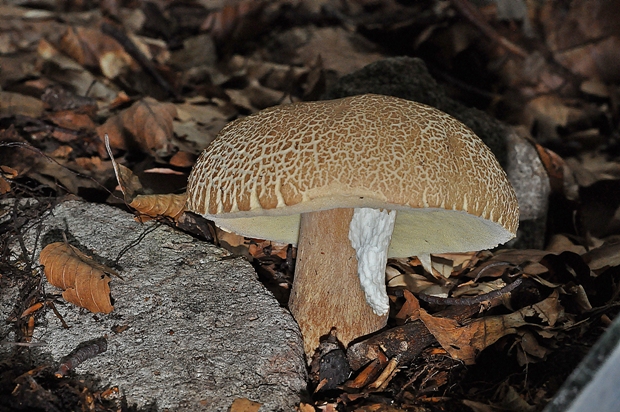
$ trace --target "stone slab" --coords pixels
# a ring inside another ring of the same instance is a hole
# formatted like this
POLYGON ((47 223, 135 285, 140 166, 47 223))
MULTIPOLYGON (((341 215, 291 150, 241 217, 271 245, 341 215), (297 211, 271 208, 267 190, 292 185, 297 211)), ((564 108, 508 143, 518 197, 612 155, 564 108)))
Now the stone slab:
MULTIPOLYGON (((43 221, 35 257, 46 244, 61 240, 63 230, 73 245, 109 265, 124 251, 118 262, 123 281, 114 277, 110 285, 115 310, 108 315, 94 314, 68 303, 57 307, 70 328, 65 330, 51 310, 38 320, 33 341, 46 343, 31 350, 42 361, 57 362, 80 343, 107 335, 107 351, 83 363, 75 372, 94 374, 104 384, 117 385, 130 404, 155 405, 159 410, 192 411, 226 411, 236 398, 242 397, 262 403, 264 411, 292 411, 305 390, 307 377, 301 335, 293 318, 260 283, 251 265, 241 258, 231 258, 227 252, 168 227, 154 222, 138 224, 131 214, 106 205, 69 201, 58 205, 43 221)), ((26 235, 27 246, 31 249, 35 246, 35 229, 26 235)), ((59 293, 58 289, 46 284, 46 291, 59 293)))

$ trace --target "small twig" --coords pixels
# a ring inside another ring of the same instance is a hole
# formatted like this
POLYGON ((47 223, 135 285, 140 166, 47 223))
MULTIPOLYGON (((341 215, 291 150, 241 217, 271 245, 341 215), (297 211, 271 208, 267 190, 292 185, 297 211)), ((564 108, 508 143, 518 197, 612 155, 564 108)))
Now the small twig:
POLYGON ((46 301, 46 307, 47 305, 50 309, 51 308, 55 315, 60 321, 64 329, 68 329, 70 328, 64 319, 64 318, 57 309, 55 305, 52 301, 46 301))
POLYGON ((369 385, 368 384, 368 389, 381 391, 385 389, 393 377, 395 373, 399 364, 401 356, 397 355, 391 359, 390 359, 388 363, 377 379, 369 385))
POLYGON ((47 342, 39 341, 41 342, 22 342, 4 341, 0 341, 0 345, 6 346, 10 346, 31 347, 39 347, 47 345, 47 342))
POLYGON ((161 226, 161 222, 157 222, 145 230, 135 239, 125 246, 123 248, 118 254, 114 262, 114 266, 118 267, 120 259, 131 249, 140 244, 140 243, 147 235, 155 230, 161 226))
POLYGON ((82 363, 87 360, 94 357, 99 354, 105 352, 107 349, 107 339, 104 337, 96 339, 85 343, 86 344, 81 345, 61 360, 59 367, 55 374, 56 377, 61 378, 67 375, 68 372, 74 369, 82 363))
POLYGON ((451 0, 452 5, 466 18, 488 37, 492 40, 498 43, 508 51, 520 57, 525 58, 530 54, 525 50, 498 33, 490 24, 485 21, 483 16, 480 11, 467 0, 451 0))
POLYGON ((17 235, 16 235, 18 243, 20 247, 23 256, 26 261, 27 266, 26 271, 30 272, 32 265, 32 260, 28 258, 30 257, 22 235, 20 231, 20 228, 17 221, 19 201, 17 200, 12 204, 11 221, 13 225, 13 229, 17 235))
POLYGON ((504 295, 512 291, 522 284, 522 279, 518 278, 513 282, 499 289, 480 295, 469 297, 450 298, 448 297, 440 297, 423 294, 417 294, 418 299, 431 304, 440 305, 469 306, 483 303, 504 295))

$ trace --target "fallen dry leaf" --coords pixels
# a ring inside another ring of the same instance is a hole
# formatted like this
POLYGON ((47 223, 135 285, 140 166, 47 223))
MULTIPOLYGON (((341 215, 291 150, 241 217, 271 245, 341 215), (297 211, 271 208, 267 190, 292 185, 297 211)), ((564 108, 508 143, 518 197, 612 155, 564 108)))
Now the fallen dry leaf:
POLYGON ((384 354, 380 352, 378 354, 379 356, 366 365, 362 371, 358 373, 356 377, 345 382, 343 386, 348 389, 361 389, 365 387, 375 380, 381 373, 381 372, 386 366, 388 361, 384 354))
POLYGON ((75 162, 68 162, 64 164, 57 162, 62 159, 38 158, 31 163, 32 169, 27 171, 27 175, 43 184, 47 185, 57 190, 63 190, 76 195, 83 188, 99 188, 101 185, 93 178, 89 174, 96 175, 100 178, 111 172, 109 168, 106 170, 107 165, 102 163, 97 167, 93 164, 94 168, 93 173, 89 173, 85 170, 81 170, 81 175, 71 170, 80 166, 75 162))
POLYGON ((529 117, 529 122, 533 123, 536 121, 548 126, 550 130, 555 130, 556 127, 563 127, 579 118, 583 114, 580 110, 571 106, 565 101, 554 95, 543 95, 529 101, 526 107, 526 112, 529 117))
POLYGON ((601 273, 608 268, 613 267, 620 266, 620 243, 609 243, 595 249, 591 250, 583 255, 584 260, 593 272, 601 273))
POLYGON ((292 45, 299 60, 307 66, 312 66, 320 55, 324 68, 342 74, 350 73, 380 59, 382 55, 375 51, 374 46, 363 37, 339 27, 326 27, 309 30, 305 34, 303 29, 295 29, 295 34, 307 40, 302 44, 292 45))
POLYGON ((315 408, 311 405, 306 403, 301 402, 297 408, 296 408, 298 412, 315 412, 315 408))
POLYGON ((73 148, 67 145, 62 145, 57 148, 50 153, 50 157, 57 159, 60 159, 64 160, 68 159, 69 155, 73 152, 73 148))
POLYGON ((48 245, 41 251, 40 258, 41 265, 45 266, 44 272, 49 283, 64 290, 62 296, 67 301, 95 313, 110 313, 113 309, 110 298, 110 289, 109 285, 110 279, 108 273, 117 274, 113 270, 97 262, 76 248, 64 242, 56 242, 48 245))
POLYGON ((85 96, 77 95, 59 85, 47 86, 41 98, 51 112, 64 112, 73 111, 90 116, 90 118, 95 118, 97 111, 97 102, 95 99, 85 96))
POLYGON ((129 205, 141 214, 152 218, 163 217, 169 217, 176 221, 185 211, 185 206, 187 198, 186 192, 181 194, 167 194, 145 195, 137 195, 129 205))
POLYGON ((565 178, 564 173, 567 167, 563 159, 559 155, 537 143, 531 142, 535 147, 547 173, 553 193, 564 193, 565 178))
POLYGON ((262 405, 261 403, 252 401, 246 398, 238 398, 234 400, 229 409, 229 412, 258 412, 258 411, 262 405))
POLYGON ((42 101, 33 97, 28 96, 17 93, 8 92, 4 91, 0 91, 0 117, 5 117, 17 115, 27 116, 33 118, 38 118, 44 113, 44 106, 42 101))
POLYGON ((46 116, 49 120, 58 126, 71 130, 81 130, 94 131, 96 127, 95 124, 89 115, 72 110, 63 110, 50 113, 46 116))
POLYGON ((173 155, 170 159, 169 163, 171 166, 188 168, 194 165, 196 161, 197 157, 196 155, 184 151, 180 151, 173 155))
POLYGON ((577 254, 582 255, 586 252, 586 248, 582 245, 574 244, 567 236, 560 234, 556 234, 551 237, 545 249, 546 250, 553 253, 561 253, 564 251, 570 251, 577 254))
POLYGON ((412 321, 418 319, 419 317, 420 304, 417 298, 407 289, 403 289, 403 293, 405 300, 405 302, 399 311, 395 316, 395 319, 401 323, 405 323, 407 321, 412 321))
POLYGON ((132 66, 137 67, 137 65, 118 42, 97 29, 85 27, 73 27, 69 26, 60 41, 59 48, 74 59, 80 64, 89 67, 99 67, 102 73, 108 78, 112 79, 116 77, 132 66))
POLYGON ((541 20, 545 26, 547 42, 555 60, 572 71, 581 75, 586 78, 596 78, 606 82, 612 82, 617 80, 618 64, 618 34, 614 29, 617 13, 617 5, 614 1, 598 2, 591 2, 586 0, 570 1, 570 7, 552 2, 546 3, 542 9, 541 20))
POLYGON ((498 410, 490 405, 485 404, 481 402, 477 402, 465 399, 461 401, 464 405, 469 407, 473 412, 493 412, 498 410))
POLYGON ((248 26, 248 23, 255 21, 265 6, 265 3, 261 1, 244 1, 231 5, 225 5, 221 9, 210 12, 200 27, 201 31, 208 31, 217 40, 221 42, 226 38, 234 34, 244 26, 248 26))
MULTIPOLYGON (((156 156, 162 157, 171 154, 172 150, 170 141, 173 136, 173 120, 177 114, 176 106, 170 103, 161 103, 149 96, 136 102, 130 107, 115 116, 111 117, 102 125, 96 128, 102 142, 106 133, 109 137, 110 145, 115 149, 129 150, 139 148, 156 156)), ((105 149, 101 145, 100 154, 104 155, 105 149)))
POLYGON ((233 253, 241 256, 250 257, 248 245, 246 241, 245 237, 231 232, 227 232, 217 227, 216 228, 216 235, 219 246, 233 253))
POLYGON ((127 204, 141 214, 140 220, 145 221, 144 217, 154 218, 161 217, 169 217, 176 221, 185 211, 185 206, 187 198, 186 193, 178 194, 154 194, 150 195, 138 194, 144 190, 139 179, 130 169, 116 162, 109 146, 109 141, 106 133, 104 140, 108 154, 110 157, 115 174, 121 191, 127 204))
POLYGON ((534 333, 526 330, 518 333, 520 337, 519 342, 517 358, 520 365, 525 365, 535 360, 543 359, 552 351, 548 348, 546 348, 539 343, 534 333))
MULTIPOLYGON (((120 191, 123 193, 124 199, 127 204, 130 204, 139 193, 143 191, 142 185, 138 177, 128 168, 116 162, 110 150, 108 151, 119 187, 120 191)), ((107 144, 107 137, 106 135, 106 146, 107 144)))
POLYGON ((466 364, 474 364, 477 355, 484 349, 494 343, 503 336, 516 333, 518 327, 533 324, 533 318, 537 318, 550 327, 553 327, 564 312, 558 298, 558 292, 554 291, 549 297, 542 301, 510 314, 499 316, 490 316, 474 320, 470 323, 463 325, 453 319, 430 316, 425 310, 420 309, 420 319, 443 348, 454 358, 462 360, 466 364))
POLYGON ((267 256, 276 256, 283 260, 287 259, 289 251, 289 244, 281 243, 273 241, 267 241, 261 240, 251 239, 249 243, 248 250, 250 255, 254 258, 259 259, 263 258, 267 256))
POLYGON ((120 90, 112 84, 101 81, 77 62, 71 58, 61 53, 50 43, 41 38, 37 48, 38 55, 48 64, 52 65, 54 68, 48 75, 51 79, 70 87, 75 94, 101 100, 109 101, 115 98, 119 94, 120 90))
POLYGON ((17 177, 18 173, 16 170, 8 166, 0 165, 0 194, 4 194, 11 191, 11 187, 10 183, 8 179, 12 179, 17 177))

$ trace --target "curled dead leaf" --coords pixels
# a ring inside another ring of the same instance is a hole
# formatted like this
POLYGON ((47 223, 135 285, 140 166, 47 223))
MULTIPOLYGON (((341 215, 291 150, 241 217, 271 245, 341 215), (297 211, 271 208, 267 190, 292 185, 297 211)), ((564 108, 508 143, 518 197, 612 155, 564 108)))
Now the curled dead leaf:
POLYGON ((591 270, 597 273, 601 273, 611 267, 620 266, 620 243, 613 242, 609 242, 600 247, 591 250, 583 256, 585 261, 589 266, 591 270))
POLYGON ((1 91, 0 94, 0 115, 6 117, 16 115, 29 116, 27 117, 38 118, 44 113, 44 106, 41 100, 23 94, 1 91))
POLYGON ((420 305, 418 300, 408 289, 403 289, 403 293, 405 300, 405 302, 399 311, 395 316, 395 318, 400 324, 404 324, 406 321, 410 321, 417 320, 419 316, 420 305))
POLYGON ((10 180, 18 176, 18 172, 14 169, 8 166, 0 165, 0 194, 4 194, 10 192, 11 190, 10 180))
MULTIPOLYGON (((201 30, 208 31, 216 40, 221 41, 236 33, 238 38, 241 35, 238 32, 250 23, 256 20, 266 5, 263 1, 243 1, 233 5, 225 5, 222 9, 211 12, 204 21, 201 26, 201 30)), ((249 29, 245 27, 245 33, 249 29)))
POLYGON ((262 404, 258 402, 252 401, 246 398, 236 398, 231 405, 229 409, 230 412, 256 412, 261 408, 262 404))
POLYGON ((144 195, 139 193, 143 191, 142 185, 138 177, 128 168, 116 162, 113 155, 110 145, 109 137, 105 133, 104 141, 107 152, 110 157, 113 167, 120 189, 123 193, 125 202, 139 213, 141 221, 150 220, 145 218, 167 217, 173 219, 177 223, 179 217, 184 213, 187 197, 186 193, 178 194, 164 194, 144 195))
POLYGON ((129 205, 141 214, 152 218, 161 217, 168 217, 176 221, 184 213, 187 197, 186 192, 182 194, 168 194, 146 195, 137 195, 129 205))
POLYGON ((539 318, 543 324, 550 328, 555 326, 559 318, 563 316, 564 310, 558 300, 559 293, 555 290, 549 297, 540 302, 523 308, 513 313, 499 316, 490 316, 474 320, 466 325, 462 325, 453 319, 430 316, 425 310, 420 309, 420 319, 443 348, 454 358, 462 360, 466 364, 474 364, 478 353, 495 342, 503 336, 516 333, 519 327, 532 324, 532 319, 539 318))
POLYGON ((169 163, 171 166, 182 167, 189 167, 193 166, 196 162, 196 155, 188 152, 183 151, 179 151, 174 155, 170 159, 169 163))
POLYGON ((98 29, 86 27, 69 27, 60 39, 59 45, 60 49, 75 60, 80 64, 89 67, 98 67, 107 78, 113 79, 129 68, 135 68, 136 64, 117 41, 103 33, 98 29))
MULTIPOLYGON (((102 125, 96 129, 103 142, 105 134, 109 135, 110 145, 114 148, 125 150, 133 149, 137 146, 148 153, 157 156, 168 156, 172 151, 170 141, 173 135, 173 119, 178 115, 175 105, 168 103, 162 103, 152 98, 148 97, 134 103, 131 107, 110 118, 102 125)), ((103 145, 100 149, 100 154, 106 153, 103 145)))
MULTIPOLYGON (((70 130, 85 130, 89 132, 95 131, 96 125, 88 114, 78 112, 74 110, 64 110, 46 114, 47 119, 58 126, 70 130)), ((78 138, 78 135, 74 135, 74 140, 78 138)))
POLYGON ((40 263, 45 267, 44 272, 49 283, 64 290, 62 296, 67 301, 95 313, 110 313, 113 309, 110 298, 110 289, 109 285, 110 279, 108 273, 117 274, 111 269, 97 262, 76 248, 64 242, 57 242, 47 245, 40 253, 40 263))

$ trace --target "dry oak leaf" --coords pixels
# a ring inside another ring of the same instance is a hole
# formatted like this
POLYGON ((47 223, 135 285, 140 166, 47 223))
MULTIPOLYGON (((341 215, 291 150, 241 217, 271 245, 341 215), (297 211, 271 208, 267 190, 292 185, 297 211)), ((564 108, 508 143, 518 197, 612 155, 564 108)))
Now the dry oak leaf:
POLYGON ((591 250, 583 255, 584 260, 589 266, 591 270, 597 273, 601 273, 611 267, 615 267, 620 266, 620 243, 611 242, 591 250))
MULTIPOLYGON (((161 103, 149 96, 136 102, 129 108, 110 118, 102 125, 97 128, 97 132, 103 143, 105 134, 108 134, 111 147, 124 150, 139 148, 157 157, 164 157, 171 154, 172 150, 171 140, 173 136, 173 120, 177 115, 177 110, 174 104, 168 103, 161 103)), ((103 144, 100 149, 100 154, 105 155, 105 149, 103 144)))
POLYGON ((258 402, 252 401, 246 398, 236 398, 231 405, 228 412, 258 412, 262 404, 258 402))
POLYGON ((5 194, 11 191, 11 186, 9 182, 1 175, 0 176, 0 195, 1 195, 5 194))
POLYGON ((137 195, 129 205, 131 207, 141 214, 152 218, 163 217, 168 217, 176 221, 185 211, 185 206, 187 199, 186 193, 180 194, 166 194, 144 195, 137 195))
POLYGON ((470 323, 463 325, 453 319, 430 316, 423 308, 419 310, 420 318, 426 327, 440 344, 453 358, 462 360, 466 364, 470 365, 475 363, 476 356, 484 349, 494 343, 503 336, 516 333, 518 327, 526 325, 536 325, 528 320, 536 317, 552 328, 564 312, 563 307, 559 304, 557 289, 547 298, 540 302, 523 308, 513 313, 499 316, 489 316, 474 320, 470 323))
POLYGON ((191 153, 183 151, 179 151, 170 158, 169 163, 171 166, 180 167, 192 167, 196 162, 197 156, 191 153))
MULTIPOLYGON (((95 130, 96 126, 95 124, 89 115, 85 113, 80 113, 74 110, 63 110, 50 113, 47 115, 47 119, 60 127, 71 130, 85 130, 90 132, 95 130)), ((76 139, 78 138, 76 134, 76 139)))
POLYGON ((17 177, 19 173, 14 169, 8 166, 0 165, 0 194, 5 194, 11 191, 11 186, 9 180, 17 177))
MULTIPOLYGON (((131 207, 141 214, 140 221, 146 221, 145 217, 153 218, 162 217, 170 217, 177 223, 179 218, 184 212, 187 199, 186 193, 178 194, 160 194, 150 195, 138 194, 144 190, 138 177, 128 168, 121 164, 117 163, 108 145, 107 150, 110 157, 119 186, 123 194, 125 202, 131 207)), ((106 143, 109 143, 107 134, 104 139, 106 143)))
POLYGON ((7 117, 17 115, 21 115, 37 119, 44 114, 44 105, 42 101, 33 97, 17 93, 2 91, 0 91, 0 117, 7 117))
POLYGON ((137 68, 137 64, 116 40, 104 34, 98 29, 83 27, 69 27, 60 40, 59 48, 64 52, 75 60, 81 65, 89 67, 99 67, 102 73, 109 79, 113 79, 128 69, 132 68, 137 68))
POLYGON ((76 248, 64 242, 56 242, 48 245, 40 252, 40 263, 45 267, 44 272, 49 283, 64 290, 62 296, 67 301, 95 313, 110 313, 113 309, 110 298, 109 273, 118 275, 115 271, 97 262, 76 248))
POLYGON ((110 150, 108 151, 118 184, 118 187, 123 194, 125 202, 129 204, 141 193, 144 191, 142 184, 137 176, 130 169, 123 165, 116 162, 110 150))

